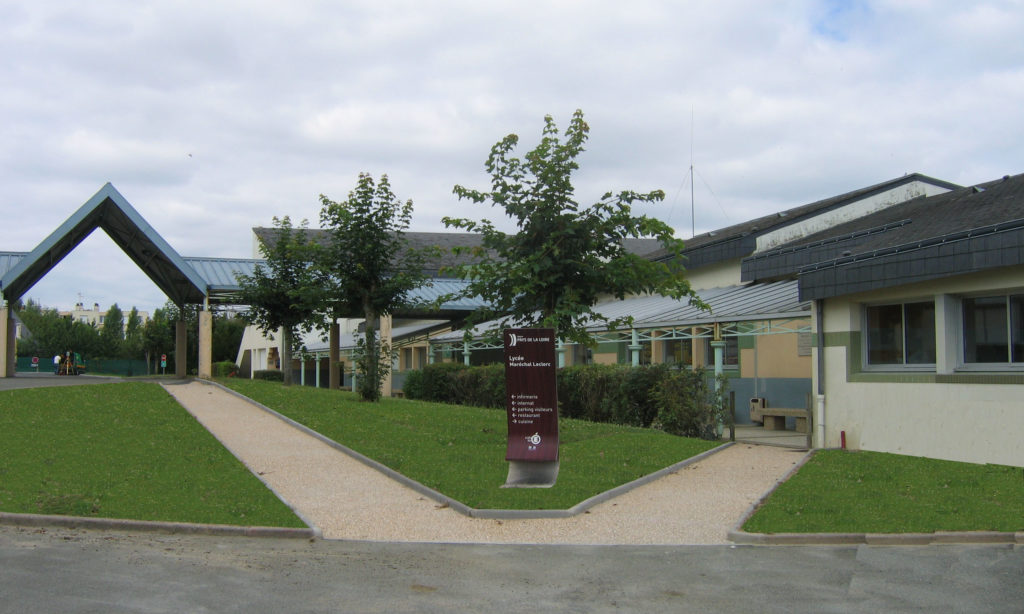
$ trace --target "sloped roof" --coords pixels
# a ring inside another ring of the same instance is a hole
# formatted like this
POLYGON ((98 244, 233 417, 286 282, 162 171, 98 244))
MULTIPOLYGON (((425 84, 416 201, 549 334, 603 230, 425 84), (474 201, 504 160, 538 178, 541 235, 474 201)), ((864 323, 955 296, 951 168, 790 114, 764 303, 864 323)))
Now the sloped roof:
MULTIPOLYGON (((683 254, 686 258, 685 267, 695 267, 721 261, 745 257, 755 251, 757 237, 773 231, 864 199, 916 182, 921 182, 949 190, 957 189, 961 186, 916 173, 912 173, 898 178, 761 217, 698 235, 686 240, 683 254)), ((660 251, 650 255, 652 259, 669 257, 668 253, 660 251)))
MULTIPOLYGON (((654 295, 630 297, 620 301, 612 301, 597 305, 595 309, 610 320, 632 315, 634 328, 643 329, 696 326, 705 324, 780 319, 809 316, 810 302, 799 298, 797 280, 787 280, 772 283, 739 285, 701 290, 697 292, 700 299, 711 307, 711 311, 704 310, 683 300, 654 295)), ((462 340, 463 331, 454 331, 434 338, 438 343, 462 340)), ((500 318, 476 327, 473 332, 475 337, 480 337, 504 319, 500 318)), ((595 322, 587 327, 594 332, 605 330, 605 324, 595 322)))
POLYGON ((790 253, 768 253, 750 267, 761 266, 770 259, 791 258, 790 266, 803 264, 799 271, 801 297, 805 299, 825 298, 1008 266, 1024 265, 1024 173, 937 196, 906 203, 889 211, 882 211, 834 229, 837 241, 825 244, 820 236, 810 237, 803 244, 791 246, 790 253))
POLYGON ((0 289, 8 301, 17 301, 46 274, 97 228, 103 229, 110 237, 175 304, 201 303, 205 295, 205 285, 203 280, 162 237, 158 234, 111 184, 107 183, 101 189, 33 250, 14 262, 12 257, 8 257, 9 268, 0 279, 0 289))

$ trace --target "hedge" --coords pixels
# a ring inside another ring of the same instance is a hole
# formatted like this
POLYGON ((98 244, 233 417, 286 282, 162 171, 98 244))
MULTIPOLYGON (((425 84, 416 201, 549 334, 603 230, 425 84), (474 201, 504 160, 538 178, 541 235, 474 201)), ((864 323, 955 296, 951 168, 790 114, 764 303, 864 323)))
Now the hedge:
MULTIPOLYGON (((658 364, 636 367, 621 365, 585 365, 562 368, 557 371, 559 414, 564 417, 642 427, 654 427, 675 434, 712 438, 715 424, 724 411, 722 400, 711 384, 712 379, 704 372, 658 364)), ((499 408, 505 407, 504 365, 498 364, 470 368, 460 363, 436 363, 408 374, 402 390, 407 398, 447 403, 499 408)))

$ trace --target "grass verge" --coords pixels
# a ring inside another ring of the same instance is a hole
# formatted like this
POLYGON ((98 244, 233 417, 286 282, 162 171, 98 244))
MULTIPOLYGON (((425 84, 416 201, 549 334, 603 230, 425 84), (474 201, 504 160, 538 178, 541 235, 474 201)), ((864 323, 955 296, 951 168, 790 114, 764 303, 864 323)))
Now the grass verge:
POLYGON ((296 386, 285 388, 278 383, 228 378, 220 382, 322 434, 468 506, 480 509, 567 509, 595 495, 711 449, 720 443, 672 436, 658 431, 564 419, 560 421, 560 471, 556 485, 548 489, 502 489, 509 468, 505 458, 507 428, 505 411, 387 398, 378 403, 361 402, 351 393, 296 386))
POLYGON ((929 533, 937 531, 962 531, 985 530, 1010 532, 1024 530, 1024 468, 973 464, 866 451, 823 450, 818 452, 792 477, 780 486, 765 503, 744 525, 743 530, 755 533, 811 533, 830 532, 873 533, 929 533))
POLYGON ((12 390, 0 392, 0 509, 9 512, 254 526, 305 527, 304 523, 159 386, 143 382, 12 390))

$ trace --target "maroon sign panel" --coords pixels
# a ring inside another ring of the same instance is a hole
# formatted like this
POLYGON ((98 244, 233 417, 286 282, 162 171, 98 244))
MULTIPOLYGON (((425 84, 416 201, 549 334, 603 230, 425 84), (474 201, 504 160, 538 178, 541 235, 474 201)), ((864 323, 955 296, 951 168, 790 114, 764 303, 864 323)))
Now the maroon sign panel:
POLYGON ((508 440, 506 461, 558 461, 558 428, 554 329, 505 329, 504 334, 507 421, 508 425, 508 440))

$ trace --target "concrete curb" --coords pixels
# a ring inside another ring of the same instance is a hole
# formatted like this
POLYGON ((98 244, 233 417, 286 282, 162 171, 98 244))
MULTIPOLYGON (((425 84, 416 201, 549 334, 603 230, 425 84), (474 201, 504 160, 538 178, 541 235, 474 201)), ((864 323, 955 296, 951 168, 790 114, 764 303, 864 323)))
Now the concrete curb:
POLYGON ((959 544, 987 544, 1024 545, 1024 533, 980 531, 892 534, 872 533, 842 533, 798 534, 794 533, 760 534, 748 533, 741 531, 729 531, 727 538, 738 545, 842 545, 859 544, 875 546, 921 546, 959 544))
POLYGON ((204 380, 195 380, 217 387, 246 401, 320 441, 421 494, 468 517, 487 519, 550 519, 567 518, 578 515, 598 504, 609 500, 670 473, 675 472, 690 464, 697 462, 734 444, 728 442, 694 457, 685 460, 599 494, 578 504, 567 510, 509 510, 472 508, 420 483, 297 422, 217 382, 204 380))
POLYGON ((0 525, 37 528, 54 527, 73 529, 148 532, 197 535, 258 537, 265 538, 318 539, 322 537, 319 529, 309 528, 294 528, 226 525, 153 521, 29 514, 21 514, 0 512, 0 525))

